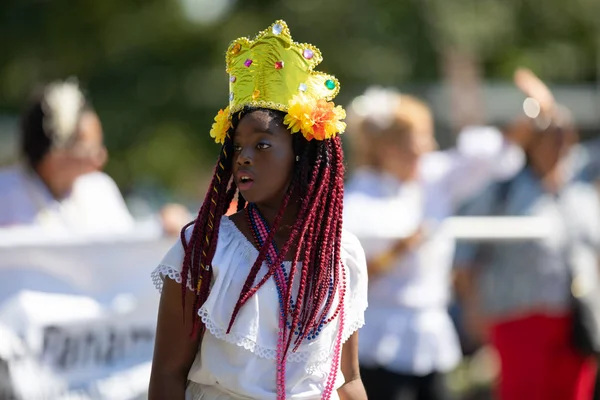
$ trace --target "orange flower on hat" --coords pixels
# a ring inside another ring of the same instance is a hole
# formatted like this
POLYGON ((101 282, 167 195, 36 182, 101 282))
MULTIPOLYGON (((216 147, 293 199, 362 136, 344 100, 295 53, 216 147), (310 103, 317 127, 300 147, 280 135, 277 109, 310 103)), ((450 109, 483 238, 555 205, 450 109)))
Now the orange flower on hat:
POLYGON ((226 109, 221 109, 215 117, 210 133, 210 136, 215 139, 215 143, 223 144, 225 140, 227 133, 232 126, 232 125, 229 113, 229 107, 224 108, 226 109))
POLYGON ((322 140, 333 138, 338 134, 344 132, 346 125, 342 120, 346 117, 346 113, 341 106, 336 106, 333 102, 322 99, 314 100, 316 99, 300 94, 293 97, 290 102, 288 112, 283 122, 288 126, 292 133, 301 131, 304 137, 309 141, 313 139, 322 140))

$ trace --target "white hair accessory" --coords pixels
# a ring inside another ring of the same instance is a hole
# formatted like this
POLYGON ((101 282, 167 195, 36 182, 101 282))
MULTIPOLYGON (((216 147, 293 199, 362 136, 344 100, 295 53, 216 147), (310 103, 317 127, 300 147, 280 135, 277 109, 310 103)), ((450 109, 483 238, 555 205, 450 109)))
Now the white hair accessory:
POLYGON ((65 81, 55 82, 48 85, 45 90, 42 105, 45 115, 43 123, 45 132, 52 140, 52 145, 57 148, 64 147, 71 139, 76 131, 81 110, 85 103, 85 99, 79 88, 78 82, 74 79, 69 79, 65 81))
POLYGON ((351 110, 359 116, 369 120, 382 130, 388 128, 393 124, 395 111, 399 106, 401 101, 400 92, 394 89, 374 86, 367 89, 365 93, 354 100, 351 105, 351 110))

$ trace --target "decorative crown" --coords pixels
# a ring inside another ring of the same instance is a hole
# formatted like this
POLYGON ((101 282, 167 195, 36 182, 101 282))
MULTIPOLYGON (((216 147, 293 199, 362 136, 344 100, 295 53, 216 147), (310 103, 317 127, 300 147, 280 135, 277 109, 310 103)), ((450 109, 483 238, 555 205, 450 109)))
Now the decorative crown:
POLYGON ((211 134, 217 142, 222 143, 230 126, 231 115, 248 106, 273 109, 288 113, 285 122, 293 132, 301 131, 308 140, 315 139, 322 140, 330 138, 344 131, 346 125, 340 120, 345 118, 345 111, 339 106, 335 106, 331 101, 339 92, 340 84, 334 76, 313 70, 322 60, 321 52, 312 45, 293 42, 287 23, 279 19, 267 29, 259 33, 253 41, 245 37, 237 39, 230 44, 226 56, 226 70, 229 75, 229 106, 217 115, 211 134))

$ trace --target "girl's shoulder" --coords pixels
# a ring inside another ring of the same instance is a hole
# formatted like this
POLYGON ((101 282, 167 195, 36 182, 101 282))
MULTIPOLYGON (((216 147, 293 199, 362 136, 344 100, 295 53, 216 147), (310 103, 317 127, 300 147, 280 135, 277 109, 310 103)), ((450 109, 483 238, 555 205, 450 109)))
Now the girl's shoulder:
POLYGON ((356 235, 345 229, 343 229, 342 233, 341 250, 342 258, 349 268, 352 267, 362 269, 364 269, 366 274, 366 265, 365 254, 362 246, 359 240, 356 235))
MULTIPOLYGON (((212 266, 215 277, 231 266, 233 268, 252 265, 258 255, 258 251, 231 218, 227 216, 223 216, 220 221, 218 238, 212 262, 212 266)), ((161 290, 163 278, 168 277, 182 283, 181 271, 186 252, 186 248, 190 249, 195 224, 191 224, 184 232, 185 246, 180 237, 163 258, 152 275, 155 286, 161 290)), ((367 271, 365 254, 361 244, 356 236, 347 230, 343 230, 341 241, 341 260, 347 269, 350 282, 358 284, 367 279, 367 271)))
MULTIPOLYGON (((221 220, 219 235, 219 243, 217 246, 217 252, 235 250, 237 253, 240 249, 246 254, 258 256, 258 251, 247 238, 248 234, 243 231, 244 224, 243 221, 244 217, 243 213, 237 213, 230 216, 223 216, 221 220)), ((341 253, 342 261, 350 268, 366 269, 366 262, 363 248, 359 240, 354 234, 343 228, 341 239, 341 253)))
POLYGON ((368 306, 368 282, 367 265, 364 251, 360 242, 355 235, 344 229, 342 235, 341 257, 346 270, 346 283, 347 295, 345 302, 346 323, 343 329, 343 341, 345 342, 353 333, 365 324, 364 314, 368 306))
MULTIPOLYGON (((232 264, 238 265, 244 263, 249 263, 258 256, 257 251, 229 217, 224 216, 220 219, 218 238, 212 262, 213 274, 219 274, 222 269, 232 264)), ((185 230, 181 236, 168 251, 152 274, 153 283, 159 291, 162 289, 164 278, 169 278, 174 280, 180 284, 183 280, 181 273, 186 251, 190 251, 193 246, 192 240, 203 240, 200 238, 193 238, 195 224, 190 224, 185 230)), ((187 278, 187 286, 191 289, 190 275, 187 278)))
POLYGON ((235 220, 235 216, 229 216, 223 215, 220 220, 218 236, 215 251, 212 262, 213 272, 218 274, 218 270, 223 268, 230 264, 251 263, 258 257, 258 251, 247 237, 238 226, 239 222, 235 220))
MULTIPOLYGON (((221 221, 219 232, 219 238, 214 259, 213 268, 220 263, 221 260, 230 262, 235 260, 237 262, 244 260, 251 265, 258 255, 258 251, 239 227, 244 225, 237 220, 238 216, 234 215, 230 217, 224 216, 221 221)), ((357 279, 366 279, 367 271, 365 253, 359 240, 352 232, 342 229, 340 252, 342 262, 349 271, 350 275, 357 279)))
MULTIPOLYGON (((368 282, 367 264, 364 250, 358 238, 347 230, 343 230, 342 237, 341 255, 342 261, 346 268, 349 287, 352 293, 352 297, 357 298, 364 298, 364 307, 362 305, 358 308, 366 309, 366 298, 368 282)), ((362 304, 363 299, 359 300, 362 304)))

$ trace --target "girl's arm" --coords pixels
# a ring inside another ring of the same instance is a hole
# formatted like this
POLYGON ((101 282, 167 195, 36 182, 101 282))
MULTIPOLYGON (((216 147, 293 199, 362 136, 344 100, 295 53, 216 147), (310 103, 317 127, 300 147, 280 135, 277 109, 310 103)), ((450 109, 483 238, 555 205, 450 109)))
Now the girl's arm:
POLYGON ((345 342, 342 348, 341 367, 345 382, 338 390, 338 394, 341 400, 367 400, 367 395, 360 377, 358 354, 358 330, 345 342))
POLYGON ((185 313, 182 308, 181 295, 182 288, 180 284, 170 279, 165 279, 160 301, 155 344, 149 388, 149 400, 184 400, 188 373, 199 349, 200 340, 196 337, 191 337, 194 296, 194 292, 186 289, 185 313))

